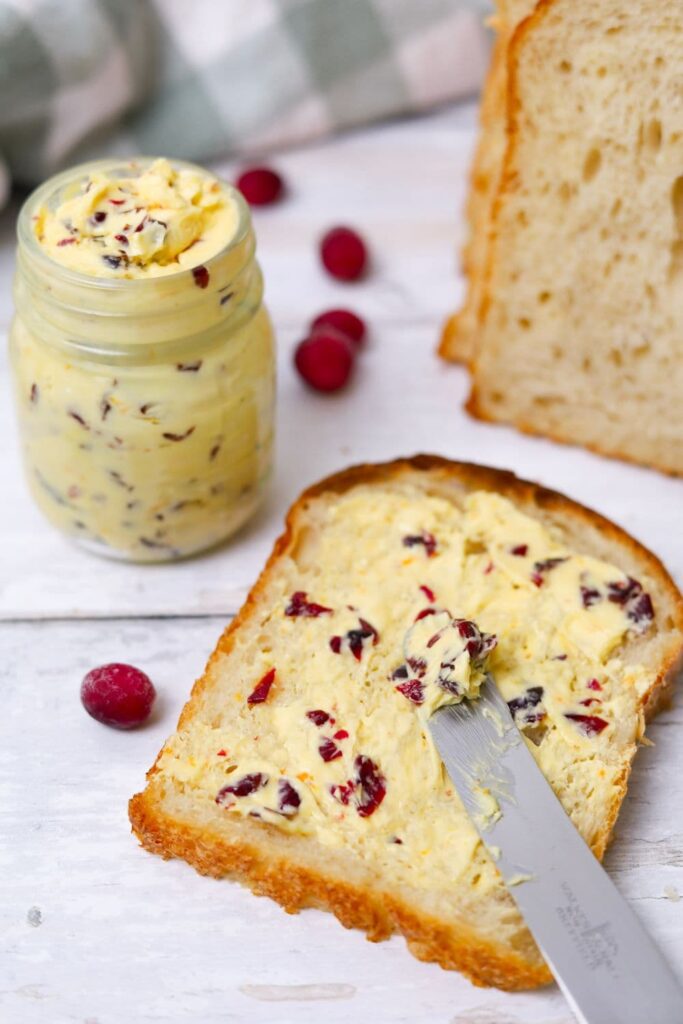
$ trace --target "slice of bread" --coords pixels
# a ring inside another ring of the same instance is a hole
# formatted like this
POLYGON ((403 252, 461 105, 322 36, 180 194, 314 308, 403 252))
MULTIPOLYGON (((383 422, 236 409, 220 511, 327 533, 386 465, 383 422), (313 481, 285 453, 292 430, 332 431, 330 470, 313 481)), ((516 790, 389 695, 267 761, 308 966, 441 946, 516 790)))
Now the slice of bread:
POLYGON ((508 51, 508 143, 496 198, 473 366, 473 386, 468 408, 473 414, 677 474, 683 474, 683 145, 677 112, 680 102, 680 71, 676 55, 683 41, 683 12, 665 0, 544 0, 516 31, 508 51))
POLYGON ((422 717, 419 662, 405 645, 414 623, 446 609, 455 620, 472 619, 498 640, 487 661, 537 761, 595 854, 602 857, 625 792, 630 765, 647 718, 667 695, 683 639, 683 601, 657 558, 612 523, 558 494, 498 471, 425 455, 384 465, 356 467, 325 480, 302 495, 288 514, 285 531, 241 611, 223 635, 180 718, 177 733, 168 740, 148 775, 148 787, 129 804, 134 831, 148 851, 183 858, 204 874, 240 880, 293 913, 307 906, 330 909, 345 926, 363 929, 373 941, 401 931, 415 956, 465 973, 476 983, 512 989, 538 986, 552 977, 445 774, 422 717))
POLYGON ((444 358, 458 362, 469 362, 474 352, 490 242, 493 204, 499 185, 507 141, 506 129, 509 43, 517 26, 535 8, 536 0, 497 0, 496 15, 490 22, 496 33, 488 75, 484 86, 480 108, 480 132, 473 160, 465 216, 467 227, 467 240, 462 252, 462 271, 466 278, 466 293, 460 310, 448 319, 444 329, 439 352, 444 358))

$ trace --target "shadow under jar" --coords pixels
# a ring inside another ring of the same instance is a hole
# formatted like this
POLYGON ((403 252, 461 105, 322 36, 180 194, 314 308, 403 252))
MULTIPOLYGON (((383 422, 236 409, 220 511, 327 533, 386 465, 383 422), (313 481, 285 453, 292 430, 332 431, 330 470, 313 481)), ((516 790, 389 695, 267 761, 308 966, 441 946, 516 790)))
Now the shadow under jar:
MULTIPOLYGON (((221 249, 200 264, 149 277, 103 277, 80 273, 61 264, 42 249, 35 232, 36 209, 56 206, 94 173, 124 176, 138 172, 151 162, 108 162, 82 166, 48 181, 28 199, 19 216, 15 308, 10 345, 25 468, 33 497, 50 522, 89 550, 125 560, 145 562, 175 560, 215 546, 239 528, 255 512, 271 467, 274 402, 274 348, 271 324, 262 302, 262 283, 248 207, 238 192, 222 182, 220 187, 235 206, 235 227, 221 249)), ((200 168, 174 161, 173 166, 206 175, 200 168)))

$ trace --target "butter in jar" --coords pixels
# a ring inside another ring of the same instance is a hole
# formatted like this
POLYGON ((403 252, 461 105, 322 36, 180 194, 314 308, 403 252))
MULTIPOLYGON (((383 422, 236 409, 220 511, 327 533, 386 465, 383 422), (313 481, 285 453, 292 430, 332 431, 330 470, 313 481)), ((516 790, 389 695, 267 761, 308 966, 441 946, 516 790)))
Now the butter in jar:
POLYGON ((133 561, 164 561, 184 557, 216 545, 237 530, 256 510, 271 468, 274 402, 274 343, 270 322, 262 301, 262 283, 248 207, 239 192, 202 169, 179 161, 139 160, 124 163, 109 161, 79 166, 46 182, 28 198, 19 216, 14 319, 10 336, 11 359, 25 468, 32 496, 48 519, 65 534, 98 553, 133 561))

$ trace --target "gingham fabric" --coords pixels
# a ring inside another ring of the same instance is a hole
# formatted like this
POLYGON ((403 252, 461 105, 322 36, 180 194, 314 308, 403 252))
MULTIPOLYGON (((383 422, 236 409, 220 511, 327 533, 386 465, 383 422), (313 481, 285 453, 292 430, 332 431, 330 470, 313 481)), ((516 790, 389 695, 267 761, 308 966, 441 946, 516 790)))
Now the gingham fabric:
POLYGON ((483 23, 487 0, 0 0, 0 155, 14 180, 30 185, 69 163, 102 155, 163 154, 197 160, 267 151, 371 120, 423 110, 435 104, 477 91, 487 62, 488 41, 483 23))

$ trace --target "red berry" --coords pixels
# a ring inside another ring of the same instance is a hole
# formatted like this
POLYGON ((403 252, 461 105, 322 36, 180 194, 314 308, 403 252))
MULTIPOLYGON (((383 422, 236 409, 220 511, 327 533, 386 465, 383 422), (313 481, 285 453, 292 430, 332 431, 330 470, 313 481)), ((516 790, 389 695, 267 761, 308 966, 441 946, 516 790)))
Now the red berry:
POLYGON ((347 227, 336 227, 327 232, 320 242, 320 253, 323 264, 326 269, 333 277, 347 281, 354 281, 361 277, 366 269, 367 253, 365 243, 355 231, 347 227))
POLYGON ((278 173, 267 167, 254 167, 244 171, 237 179, 237 186, 249 204, 257 206, 270 204, 280 199, 284 192, 284 182, 278 173))
POLYGON ((94 669, 87 673, 82 682, 80 694, 82 703, 88 713, 99 722, 120 729, 129 729, 141 724, 149 717, 156 695, 155 689, 147 674, 128 664, 112 663, 94 669))
POLYGON ((330 327, 344 334, 357 345, 361 346, 365 338, 366 332, 366 326, 363 320, 351 311, 344 309, 331 309, 320 314, 311 322, 311 331, 315 332, 322 328, 330 327))
POLYGON ((325 392, 335 391, 343 387, 348 381, 354 362, 353 345, 346 336, 329 328, 316 333, 300 342, 295 351, 295 364, 299 373, 310 386, 317 390, 325 392))

